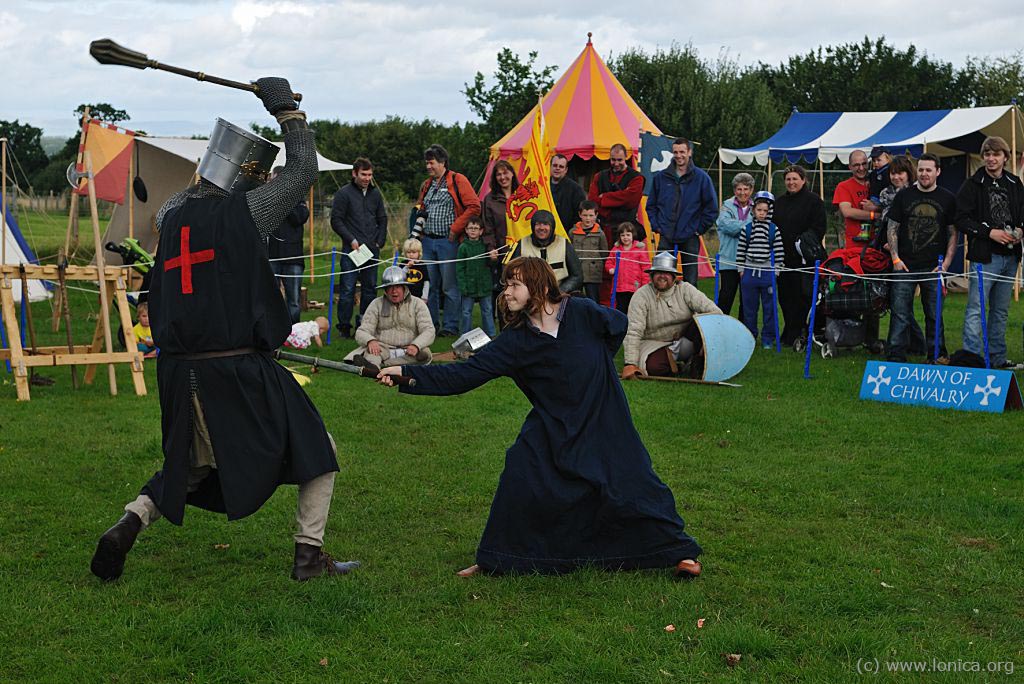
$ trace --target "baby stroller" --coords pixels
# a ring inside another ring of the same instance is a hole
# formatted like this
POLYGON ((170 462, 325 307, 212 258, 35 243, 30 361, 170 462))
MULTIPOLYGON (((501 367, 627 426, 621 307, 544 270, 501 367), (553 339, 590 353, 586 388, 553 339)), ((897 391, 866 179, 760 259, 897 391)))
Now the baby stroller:
POLYGON ((822 358, 833 358, 839 349, 858 347, 864 343, 865 331, 864 315, 869 314, 882 315, 889 310, 889 284, 881 279, 870 279, 892 271, 892 264, 887 252, 865 245, 838 249, 830 253, 821 267, 818 290, 814 295, 814 305, 819 307, 816 315, 825 315, 824 333, 817 332, 812 339, 815 345, 820 347, 822 358), (867 275, 869 279, 857 277, 867 275))

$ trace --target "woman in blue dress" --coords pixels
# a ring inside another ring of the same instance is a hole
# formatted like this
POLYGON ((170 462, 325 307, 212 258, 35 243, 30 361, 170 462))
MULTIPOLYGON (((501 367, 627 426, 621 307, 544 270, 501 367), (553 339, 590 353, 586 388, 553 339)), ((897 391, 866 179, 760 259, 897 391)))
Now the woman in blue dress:
POLYGON ((510 377, 533 405, 514 444, 507 450, 505 464, 477 552, 475 564, 458 573, 462 576, 484 573, 563 573, 588 565, 608 569, 674 568, 677 578, 692 578, 701 574, 700 545, 686 533, 671 491, 654 473, 648 453, 635 429, 613 360, 627 330, 627 316, 587 299, 560 294, 554 273, 543 259, 529 257, 513 259, 505 268, 499 307, 507 326, 500 335, 465 362, 442 366, 397 366, 381 370, 380 383, 392 386, 391 376, 406 375, 416 383, 399 387, 401 392, 424 395, 452 395, 464 393, 500 376, 510 377))

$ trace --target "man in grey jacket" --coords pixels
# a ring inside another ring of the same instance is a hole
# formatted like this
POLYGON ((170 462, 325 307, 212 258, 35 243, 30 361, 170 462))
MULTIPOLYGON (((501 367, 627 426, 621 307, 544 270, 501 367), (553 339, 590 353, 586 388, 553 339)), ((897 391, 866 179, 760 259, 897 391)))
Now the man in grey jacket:
POLYGON ((345 338, 351 336, 356 282, 359 282, 361 293, 360 311, 356 319, 356 328, 373 298, 377 282, 377 261, 370 261, 358 268, 348 255, 364 245, 372 252, 374 259, 379 258, 381 248, 387 237, 387 216, 382 194, 373 183, 373 166, 370 160, 361 157, 355 160, 352 171, 353 180, 339 189, 334 197, 331 215, 331 227, 343 240, 337 328, 345 338))
POLYGON ((688 333, 695 315, 705 313, 722 314, 721 310, 706 296, 695 287, 684 281, 677 282, 676 256, 671 252, 660 252, 655 258, 649 271, 651 282, 639 289, 631 298, 628 313, 628 328, 624 340, 624 366, 621 378, 628 379, 636 375, 671 376, 679 371, 677 361, 687 362, 699 350, 688 333))

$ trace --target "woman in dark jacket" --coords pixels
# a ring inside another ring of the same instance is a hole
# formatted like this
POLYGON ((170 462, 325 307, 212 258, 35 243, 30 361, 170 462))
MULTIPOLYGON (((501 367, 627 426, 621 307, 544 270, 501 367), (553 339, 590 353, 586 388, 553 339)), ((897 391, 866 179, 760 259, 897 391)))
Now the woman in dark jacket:
POLYGON ((488 250, 497 249, 501 250, 507 243, 507 221, 506 210, 508 200, 519 185, 515 172, 511 164, 505 160, 498 160, 493 167, 490 182, 490 191, 482 200, 482 219, 483 233, 481 238, 488 250))
POLYGON ((812 296, 810 283, 803 282, 812 277, 808 274, 790 270, 802 268, 808 265, 797 249, 797 242, 815 238, 820 246, 826 231, 826 215, 824 203, 820 197, 806 187, 806 171, 800 166, 794 165, 787 168, 784 175, 786 192, 777 197, 774 208, 773 219, 781 234, 784 250, 784 265, 786 269, 778 277, 778 295, 785 326, 781 334, 781 344, 792 346, 798 339, 802 340, 806 333, 806 323, 812 296))
MULTIPOLYGON (((494 290, 492 297, 492 310, 498 312, 497 299, 503 258, 508 248, 507 203, 513 192, 518 188, 519 184, 516 174, 511 164, 505 160, 498 160, 492 169, 489 193, 481 200, 483 233, 481 238, 488 250, 497 250, 497 259, 492 262, 492 278, 494 290)), ((501 322, 499 317, 499 327, 501 322)))

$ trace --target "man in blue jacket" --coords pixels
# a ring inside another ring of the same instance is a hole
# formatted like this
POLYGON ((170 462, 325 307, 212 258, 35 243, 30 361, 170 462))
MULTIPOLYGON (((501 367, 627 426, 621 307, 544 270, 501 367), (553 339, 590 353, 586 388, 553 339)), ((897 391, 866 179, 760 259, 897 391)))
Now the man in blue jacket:
POLYGON ((661 236, 658 249, 670 251, 677 250, 683 255, 683 276, 685 281, 696 287, 698 279, 698 257, 700 250, 700 238, 714 223, 718 215, 718 199, 710 175, 691 163, 692 147, 686 138, 676 138, 672 144, 673 164, 653 177, 652 186, 648 195, 647 212, 653 231, 661 236))

